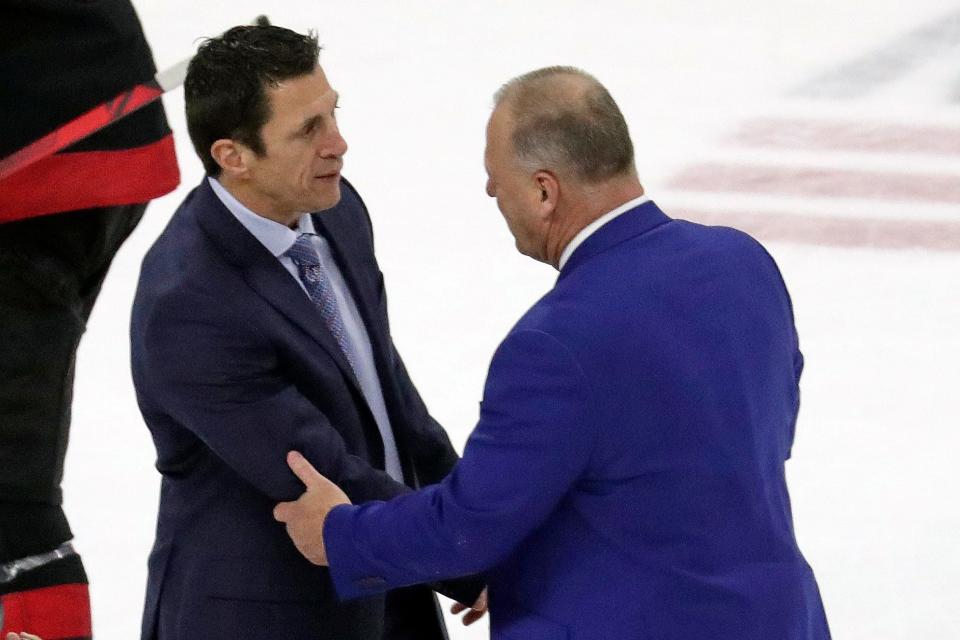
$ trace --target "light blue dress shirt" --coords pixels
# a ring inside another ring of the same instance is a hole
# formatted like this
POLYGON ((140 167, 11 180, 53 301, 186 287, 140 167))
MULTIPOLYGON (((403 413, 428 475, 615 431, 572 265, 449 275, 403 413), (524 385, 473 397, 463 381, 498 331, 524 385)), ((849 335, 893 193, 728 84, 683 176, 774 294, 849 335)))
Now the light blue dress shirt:
MULTIPOLYGON (((293 246, 300 234, 306 233, 313 234, 311 239, 333 287, 340 313, 344 324, 355 372, 363 394, 375 419, 383 441, 386 473, 399 482, 403 482, 403 475, 395 438, 391 427, 376 368, 370 339, 354 299, 338 266, 326 239, 317 234, 310 213, 303 214, 299 220, 297 229, 292 229, 255 213, 240 202, 216 179, 208 178, 211 188, 225 206, 236 218, 280 263, 291 275, 307 296, 307 292, 299 277, 298 270, 292 259, 284 254, 293 246)), ((317 321, 323 322, 318 312, 317 321)))

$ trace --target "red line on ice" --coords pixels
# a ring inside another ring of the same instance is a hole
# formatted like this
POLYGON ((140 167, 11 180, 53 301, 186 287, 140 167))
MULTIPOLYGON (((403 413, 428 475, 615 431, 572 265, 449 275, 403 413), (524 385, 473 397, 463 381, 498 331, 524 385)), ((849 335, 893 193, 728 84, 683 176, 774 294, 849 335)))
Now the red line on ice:
POLYGON ((897 125, 863 122, 767 118, 745 121, 733 139, 746 146, 783 148, 809 150, 902 153, 920 153, 936 155, 960 155, 960 128, 948 127, 897 125))
POLYGON ((704 163, 685 168, 667 184, 670 188, 690 191, 755 193, 823 197, 859 198, 890 201, 912 201, 946 203, 960 203, 960 176, 945 174, 917 174, 890 172, 830 169, 803 167, 783 167, 713 163, 704 163))
POLYGON ((705 224, 731 226, 747 232, 764 241, 782 241, 823 246, 883 249, 920 249, 942 251, 960 251, 960 223, 949 221, 830 217, 742 211, 738 212, 711 212, 686 209, 673 211, 671 215, 705 224))

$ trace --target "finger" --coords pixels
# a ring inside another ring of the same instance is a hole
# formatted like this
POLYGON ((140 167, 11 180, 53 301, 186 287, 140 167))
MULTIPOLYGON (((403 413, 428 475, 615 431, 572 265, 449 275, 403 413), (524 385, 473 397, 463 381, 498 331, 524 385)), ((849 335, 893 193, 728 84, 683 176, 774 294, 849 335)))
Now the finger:
POLYGON ((464 626, 469 626, 479 620, 485 615, 484 612, 474 611, 476 610, 470 610, 463 618, 462 622, 464 626))
POLYGON ((450 610, 452 614, 457 614, 469 608, 468 607, 458 602, 455 602, 452 606, 450 610))
POLYGON ((287 464, 294 473, 308 489, 315 488, 322 486, 329 481, 317 471, 303 455, 296 451, 290 451, 287 456, 287 464))
POLYGON ((475 611, 483 613, 487 610, 488 604, 488 599, 487 590, 485 587, 474 603, 471 608, 475 611))

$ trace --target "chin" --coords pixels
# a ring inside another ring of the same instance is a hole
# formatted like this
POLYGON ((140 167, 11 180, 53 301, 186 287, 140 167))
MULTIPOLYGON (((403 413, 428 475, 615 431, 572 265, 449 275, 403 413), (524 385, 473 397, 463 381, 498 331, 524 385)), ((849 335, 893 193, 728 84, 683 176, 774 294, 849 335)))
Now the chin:
POLYGON ((334 207, 340 202, 341 196, 339 187, 334 194, 326 194, 324 197, 316 199, 313 204, 312 211, 323 211, 334 207))
POLYGON ((529 249, 518 240, 515 243, 515 247, 518 252, 522 255, 529 257, 535 257, 531 253, 529 249))

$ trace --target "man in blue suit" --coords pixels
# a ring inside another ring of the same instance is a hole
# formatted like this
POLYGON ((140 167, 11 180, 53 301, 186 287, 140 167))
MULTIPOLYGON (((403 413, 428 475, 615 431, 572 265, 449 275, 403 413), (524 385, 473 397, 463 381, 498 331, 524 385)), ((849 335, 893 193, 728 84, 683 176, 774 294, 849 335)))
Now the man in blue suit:
MULTIPOLYGON (((375 260, 369 216, 355 189, 340 176, 346 145, 335 120, 337 97, 318 64, 317 40, 276 26, 237 27, 202 44, 188 71, 185 90, 188 129, 208 176, 189 194, 144 260, 131 323, 133 374, 140 408, 155 440, 162 483, 156 541, 151 557, 142 634, 144 639, 279 637, 340 640, 438 640, 446 637, 435 599, 427 587, 400 589, 342 604, 335 598, 328 571, 304 561, 270 513, 276 501, 294 499, 302 489, 285 464, 286 451, 296 448, 357 501, 391 498, 443 479, 458 459, 447 437, 427 412, 391 340, 382 275, 375 260)), ((436 585, 461 601, 473 604, 481 585, 436 585)))
POLYGON ((409 495, 355 506, 295 451, 287 460, 308 489, 298 501, 279 505, 274 512, 306 558, 329 566, 338 597, 348 599, 433 579, 483 571, 488 580, 492 635, 494 639, 825 640, 829 633, 814 575, 796 545, 784 473, 799 408, 798 382, 802 366, 789 296, 774 261, 756 241, 739 231, 670 219, 646 197, 636 174, 626 122, 609 94, 595 79, 576 69, 553 66, 513 79, 498 94, 487 132, 488 194, 495 197, 521 252, 559 269, 558 283, 521 318, 493 355, 476 427, 456 468, 442 483, 409 495))

